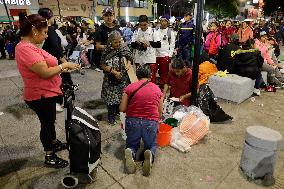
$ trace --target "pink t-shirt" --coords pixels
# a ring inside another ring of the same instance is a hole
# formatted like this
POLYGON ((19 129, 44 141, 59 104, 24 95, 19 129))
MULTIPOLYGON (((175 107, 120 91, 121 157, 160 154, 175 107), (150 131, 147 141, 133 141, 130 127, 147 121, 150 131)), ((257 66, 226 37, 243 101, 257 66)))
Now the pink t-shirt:
POLYGON ((42 79, 39 75, 35 73, 30 69, 33 64, 43 61, 47 63, 48 67, 53 67, 58 65, 58 60, 47 52, 40 48, 30 43, 25 41, 21 41, 16 47, 15 52, 15 56, 18 68, 23 80, 24 84, 24 100, 28 101, 37 100, 41 98, 42 96, 46 98, 56 96, 62 95, 62 90, 61 92, 60 86, 62 82, 59 74, 54 76, 47 79, 42 79))
MULTIPOLYGON (((133 97, 129 103, 128 101, 128 106, 126 114, 127 117, 138 118, 146 119, 149 120, 158 121, 159 119, 159 114, 158 109, 160 101, 161 98, 163 94, 158 86, 151 82, 150 82, 144 86, 140 89, 137 92, 133 97)), ((131 84, 126 87, 124 91, 128 96, 128 97, 145 82, 145 80, 141 80, 139 81, 131 84)))

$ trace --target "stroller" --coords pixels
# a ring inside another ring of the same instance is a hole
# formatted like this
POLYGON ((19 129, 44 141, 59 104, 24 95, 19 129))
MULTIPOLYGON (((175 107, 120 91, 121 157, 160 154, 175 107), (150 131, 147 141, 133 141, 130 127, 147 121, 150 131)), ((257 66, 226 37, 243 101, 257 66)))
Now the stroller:
POLYGON ((84 110, 74 105, 75 97, 74 91, 78 90, 78 85, 71 86, 67 84, 63 84, 62 89, 64 92, 64 98, 65 120, 66 140, 68 145, 70 164, 70 173, 64 176, 64 177, 61 181, 62 185, 67 188, 72 188, 77 187, 78 183, 87 184, 93 182, 96 177, 98 165, 99 165, 101 157, 101 135, 97 121, 90 115, 84 110))

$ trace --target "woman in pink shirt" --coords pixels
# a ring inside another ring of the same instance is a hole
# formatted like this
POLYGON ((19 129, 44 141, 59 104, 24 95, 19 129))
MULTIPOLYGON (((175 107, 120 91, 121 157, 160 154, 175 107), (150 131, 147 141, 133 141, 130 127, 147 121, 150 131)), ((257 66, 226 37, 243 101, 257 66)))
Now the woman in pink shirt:
POLYGON ((137 70, 136 74, 139 80, 136 82, 131 84, 125 88, 122 98, 120 109, 121 112, 126 112, 126 126, 125 130, 127 135, 125 152, 126 168, 127 172, 131 174, 135 173, 136 169, 136 165, 134 161, 137 152, 140 146, 140 141, 142 137, 144 144, 145 153, 144 152, 143 173, 144 176, 149 176, 151 169, 156 153, 157 144, 156 143, 157 134, 160 116, 162 115, 163 105, 163 94, 158 86, 151 82, 149 82, 151 79, 151 68, 147 65, 141 65, 137 70))
POLYGON ((47 37, 48 25, 47 20, 40 16, 41 15, 34 14, 27 16, 21 13, 20 18, 20 29, 21 41, 16 47, 16 51, 15 56, 18 68, 23 80, 24 86, 24 99, 28 106, 36 112, 41 124, 40 139, 46 153, 45 160, 46 165, 56 168, 62 168, 68 166, 68 162, 58 157, 54 152, 66 149, 66 144, 62 143, 56 139, 55 125, 56 115, 56 103, 59 97, 62 96, 62 92, 60 88, 61 83, 61 79, 59 74, 66 70, 71 70, 79 68, 79 65, 67 62, 59 65, 57 59, 45 51, 38 47, 38 45, 42 44, 47 37))
POLYGON ((249 23, 245 22, 243 22, 241 28, 238 30, 239 40, 240 43, 245 43, 247 40, 252 39, 253 39, 253 32, 250 26, 249 27, 249 23))

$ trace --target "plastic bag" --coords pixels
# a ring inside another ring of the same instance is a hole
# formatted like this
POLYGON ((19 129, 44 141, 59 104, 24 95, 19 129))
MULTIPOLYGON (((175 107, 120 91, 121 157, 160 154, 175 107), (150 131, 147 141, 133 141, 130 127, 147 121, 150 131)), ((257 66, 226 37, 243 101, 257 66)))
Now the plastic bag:
POLYGON ((181 134, 179 130, 179 128, 173 128, 172 132, 172 136, 171 140, 170 145, 171 146, 181 152, 185 153, 189 151, 191 147, 190 146, 181 134))
POLYGON ((127 137, 125 131, 126 122, 125 124, 126 118, 126 114, 122 112, 120 112, 120 116, 121 126, 121 135, 123 140, 126 140, 127 137))
POLYGON ((164 102, 163 115, 163 120, 166 120, 167 118, 171 118, 173 114, 174 106, 174 101, 170 100, 170 98, 165 98, 164 102))
POLYGON ((209 130, 210 120, 202 111, 202 110, 194 106, 191 106, 188 108, 189 112, 183 118, 179 126, 179 130, 181 134, 189 145, 194 145, 206 135, 208 134, 209 130))
POLYGON ((180 122, 186 114, 190 111, 187 106, 181 105, 180 106, 174 107, 173 112, 174 112, 172 116, 172 117, 176 119, 180 122))

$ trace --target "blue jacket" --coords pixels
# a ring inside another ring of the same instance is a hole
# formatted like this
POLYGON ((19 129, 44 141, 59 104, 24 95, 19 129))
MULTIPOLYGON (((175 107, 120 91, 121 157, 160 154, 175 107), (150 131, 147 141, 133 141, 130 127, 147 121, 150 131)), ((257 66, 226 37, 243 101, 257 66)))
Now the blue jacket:
POLYGON ((176 43, 176 48, 182 48, 188 45, 190 45, 194 43, 194 36, 195 26, 192 19, 189 21, 185 22, 181 24, 179 30, 178 39, 176 43))

